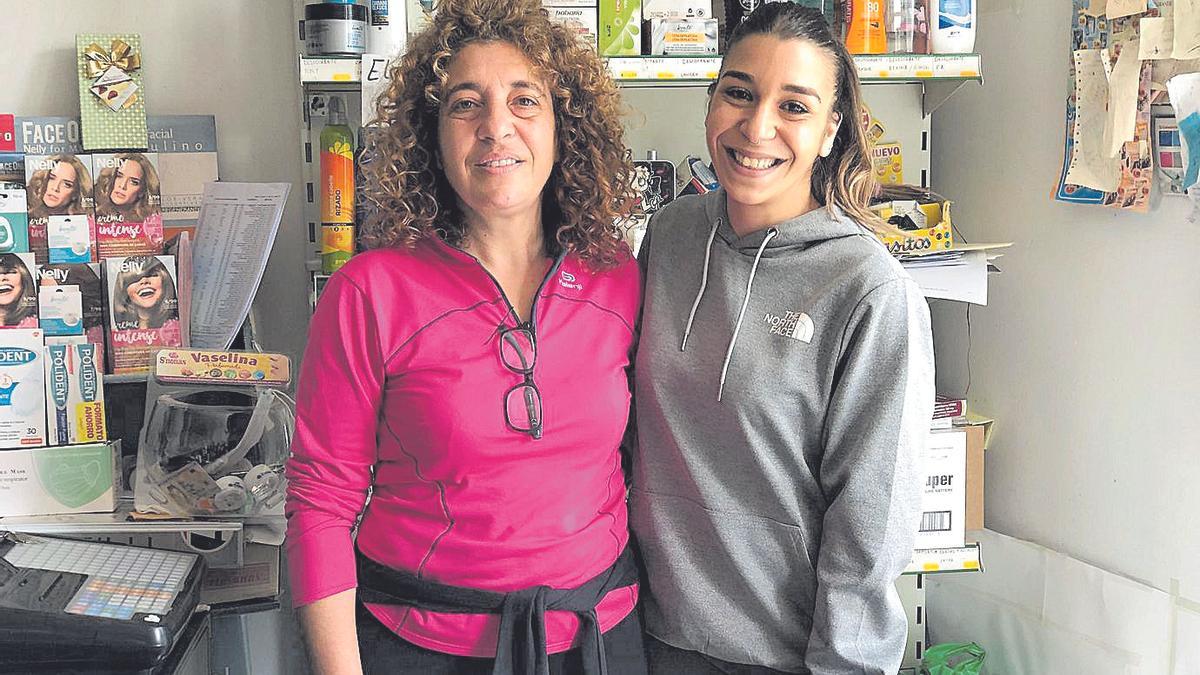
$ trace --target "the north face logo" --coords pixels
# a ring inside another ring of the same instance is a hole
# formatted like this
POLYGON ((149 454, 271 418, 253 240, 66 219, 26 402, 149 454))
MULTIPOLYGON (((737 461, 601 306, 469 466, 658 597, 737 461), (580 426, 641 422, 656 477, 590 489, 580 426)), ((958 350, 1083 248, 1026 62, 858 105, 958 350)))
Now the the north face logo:
POLYGON ((770 327, 770 333, 785 336, 809 344, 814 334, 814 325, 812 320, 806 313, 788 311, 783 317, 769 313, 765 315, 764 320, 770 327))

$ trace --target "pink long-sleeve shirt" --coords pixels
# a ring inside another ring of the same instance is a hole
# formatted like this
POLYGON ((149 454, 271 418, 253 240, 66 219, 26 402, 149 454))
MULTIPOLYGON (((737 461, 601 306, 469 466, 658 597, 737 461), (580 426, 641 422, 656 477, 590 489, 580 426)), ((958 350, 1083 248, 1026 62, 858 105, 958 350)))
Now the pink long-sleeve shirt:
MULTIPOLYGON (((301 606, 357 586, 351 529, 362 512, 356 541, 364 554, 378 562, 445 584, 503 592, 540 585, 573 589, 612 565, 628 539, 624 481, 618 449, 627 421, 630 398, 627 376, 640 291, 637 266, 631 257, 614 270, 593 272, 571 253, 551 266, 532 308, 538 355, 532 378, 543 398, 543 438, 535 439, 506 426, 503 396, 524 377, 504 366, 499 353, 499 330, 519 323, 497 283, 473 257, 436 239, 426 239, 412 249, 379 249, 356 256, 329 280, 314 315, 299 380, 297 428, 288 467, 288 555, 294 604, 301 606)), ((402 638, 427 649, 467 656, 494 656, 499 616, 450 614, 374 604, 367 608, 402 638)), ((547 611, 547 646, 551 653, 570 649, 579 630, 579 618, 569 612, 547 611)), ((637 588, 610 591, 596 608, 602 631, 625 619, 637 601, 637 588)))

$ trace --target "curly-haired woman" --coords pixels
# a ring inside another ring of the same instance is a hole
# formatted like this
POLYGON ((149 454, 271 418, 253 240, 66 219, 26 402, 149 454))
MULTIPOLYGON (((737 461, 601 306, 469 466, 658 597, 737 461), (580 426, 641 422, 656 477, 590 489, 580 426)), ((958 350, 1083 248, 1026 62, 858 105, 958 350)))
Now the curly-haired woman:
POLYGON ((289 557, 294 598, 317 672, 481 673, 644 672, 635 569, 630 561, 620 444, 629 410, 628 366, 639 299, 639 274, 615 223, 632 197, 616 90, 598 59, 568 29, 551 23, 537 0, 447 0, 390 72, 390 85, 378 102, 377 140, 365 169, 370 218, 363 228, 369 251, 356 256, 329 280, 314 316, 299 385, 297 433, 289 466, 289 557))

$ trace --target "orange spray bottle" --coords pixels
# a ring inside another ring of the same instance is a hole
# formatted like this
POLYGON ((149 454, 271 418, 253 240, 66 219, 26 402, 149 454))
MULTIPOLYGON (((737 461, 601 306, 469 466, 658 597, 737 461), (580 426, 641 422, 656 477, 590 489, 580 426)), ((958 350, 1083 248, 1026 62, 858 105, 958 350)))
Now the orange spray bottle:
POLYGON ((846 47, 853 54, 882 54, 887 52, 887 36, 884 23, 884 0, 846 0, 844 6, 849 13, 846 19, 846 47))

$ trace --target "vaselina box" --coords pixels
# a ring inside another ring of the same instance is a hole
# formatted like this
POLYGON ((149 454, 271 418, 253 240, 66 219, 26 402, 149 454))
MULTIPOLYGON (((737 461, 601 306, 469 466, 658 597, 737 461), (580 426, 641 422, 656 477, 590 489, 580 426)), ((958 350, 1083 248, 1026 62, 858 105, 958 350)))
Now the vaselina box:
POLYGON ((84 342, 80 344, 49 344, 46 348, 47 430, 50 445, 58 445, 101 442, 107 439, 104 409, 104 394, 102 376, 97 367, 96 345, 84 342))
POLYGON ((596 7, 545 7, 550 19, 555 22, 563 24, 575 32, 579 39, 591 49, 595 49, 597 44, 597 24, 598 16, 596 7))
MULTIPOLYGON (((39 329, 26 329, 19 328, 0 331, 0 448, 27 448, 45 445, 46 434, 43 331, 39 329)), ((4 457, 9 453, 0 452, 4 457)))
POLYGON ((112 443, 95 444, 0 451, 0 516, 50 515, 115 511, 119 497, 117 461, 118 452, 112 443))

